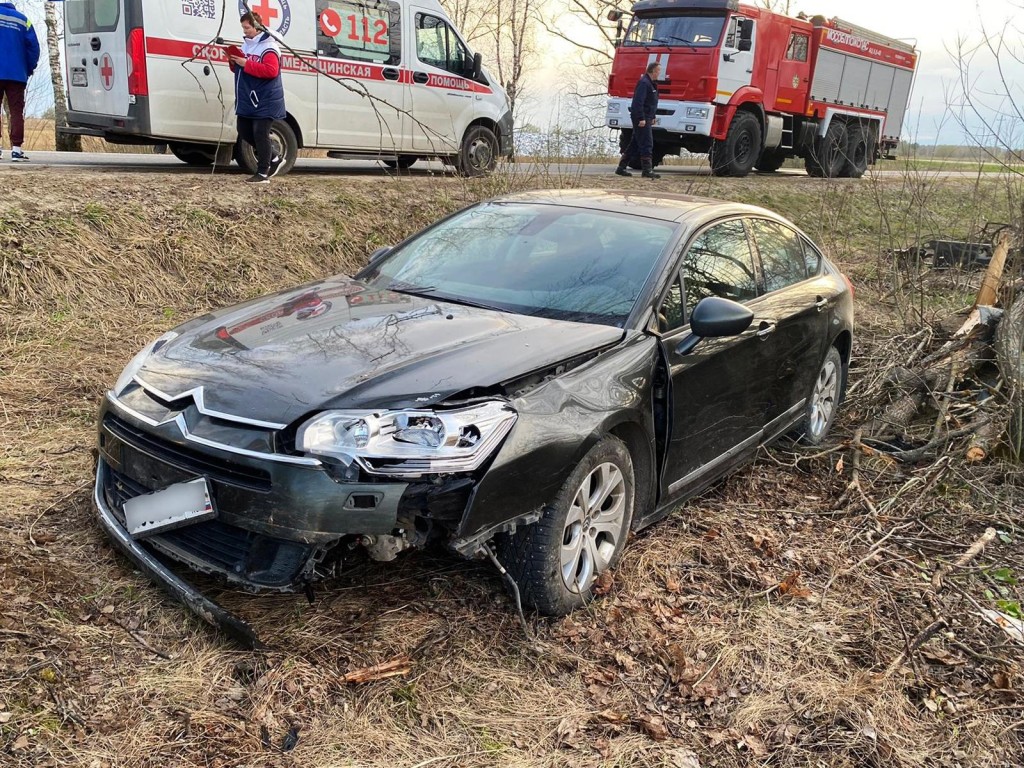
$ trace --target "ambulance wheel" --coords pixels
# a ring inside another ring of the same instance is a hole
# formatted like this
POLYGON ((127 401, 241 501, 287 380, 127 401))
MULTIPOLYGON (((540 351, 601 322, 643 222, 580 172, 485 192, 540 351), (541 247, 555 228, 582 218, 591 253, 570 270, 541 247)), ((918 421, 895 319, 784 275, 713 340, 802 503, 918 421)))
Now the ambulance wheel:
POLYGON ((382 161, 384 165, 390 169, 394 170, 398 169, 402 170, 406 170, 412 167, 416 163, 419 158, 414 156, 402 155, 404 156, 398 156, 397 160, 386 160, 382 161))
MULTIPOLYGON (((297 158, 298 149, 296 137, 291 127, 287 122, 280 120, 275 120, 271 127, 270 135, 272 148, 276 156, 284 157, 277 175, 280 176, 288 173, 293 167, 297 158)), ((243 141, 239 140, 236 144, 235 158, 239 165, 249 174, 256 174, 258 166, 253 146, 243 141)))
POLYGON ((735 115, 724 140, 715 140, 712 145, 710 155, 711 168, 714 175, 721 176, 743 177, 749 174, 760 155, 762 142, 760 120, 749 111, 740 111, 735 115))
POLYGON ((846 150, 848 143, 847 125, 843 122, 838 120, 832 120, 824 136, 815 139, 810 153, 805 159, 805 167, 808 175, 816 177, 833 178, 839 176, 846 161, 846 150))
POLYGON ((182 143, 169 143, 168 147, 175 157, 186 164, 193 167, 208 167, 213 164, 216 156, 215 148, 202 145, 182 143))
POLYGON ((869 144, 870 130, 859 124, 848 127, 848 140, 845 153, 845 162, 840 173, 842 177, 861 178, 867 169, 869 161, 869 144))
POLYGON ((474 125, 469 128, 463 138, 458 159, 458 171, 464 176, 482 176, 493 171, 497 164, 498 148, 498 142, 494 133, 486 127, 481 125, 474 125))

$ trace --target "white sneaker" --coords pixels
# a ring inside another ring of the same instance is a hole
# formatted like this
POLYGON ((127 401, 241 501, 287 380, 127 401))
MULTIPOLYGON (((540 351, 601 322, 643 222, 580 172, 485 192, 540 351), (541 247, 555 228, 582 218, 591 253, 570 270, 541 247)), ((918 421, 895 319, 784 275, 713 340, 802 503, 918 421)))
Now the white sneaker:
POLYGON ((11 153, 11 158, 12 162, 28 162, 29 158, 22 150, 18 149, 14 149, 11 153))

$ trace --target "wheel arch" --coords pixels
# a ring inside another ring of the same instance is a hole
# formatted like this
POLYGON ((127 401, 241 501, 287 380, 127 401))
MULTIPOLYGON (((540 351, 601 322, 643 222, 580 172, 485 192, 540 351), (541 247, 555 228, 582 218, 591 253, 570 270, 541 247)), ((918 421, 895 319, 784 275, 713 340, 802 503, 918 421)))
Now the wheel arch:
POLYGON ((617 424, 606 432, 620 440, 625 444, 633 463, 635 498, 633 514, 634 524, 646 518, 653 509, 656 498, 656 474, 655 459, 652 448, 653 436, 649 436, 641 425, 633 421, 624 421, 617 424))
POLYGON ((286 112, 284 120, 292 130, 296 138, 297 148, 301 150, 304 146, 304 139, 302 131, 298 121, 290 112, 286 112))
POLYGON ((830 346, 836 348, 839 353, 842 360, 843 376, 840 400, 845 399, 845 395, 849 374, 849 369, 852 352, 852 333, 848 330, 844 328, 832 341, 830 346))

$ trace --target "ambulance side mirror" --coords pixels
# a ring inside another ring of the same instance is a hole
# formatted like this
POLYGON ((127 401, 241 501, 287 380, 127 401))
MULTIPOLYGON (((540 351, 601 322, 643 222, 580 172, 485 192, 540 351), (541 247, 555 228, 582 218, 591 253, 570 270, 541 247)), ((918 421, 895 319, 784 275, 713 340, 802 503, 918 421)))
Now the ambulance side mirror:
POLYGON ((473 58, 472 65, 471 78, 475 81, 480 81, 482 74, 482 55, 479 53, 475 53, 473 58))

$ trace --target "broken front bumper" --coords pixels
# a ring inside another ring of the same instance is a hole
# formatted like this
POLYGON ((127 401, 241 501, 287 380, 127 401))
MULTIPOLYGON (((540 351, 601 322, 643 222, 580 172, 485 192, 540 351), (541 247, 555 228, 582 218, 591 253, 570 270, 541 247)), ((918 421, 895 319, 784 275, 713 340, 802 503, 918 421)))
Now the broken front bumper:
POLYGON ((103 489, 109 478, 107 474, 109 470, 101 460, 97 469, 94 499, 100 521, 113 543, 151 579, 164 589, 169 595, 182 602, 198 616, 213 626, 221 630, 245 647, 251 649, 261 648, 262 644, 251 627, 240 619, 203 595, 191 585, 181 579, 138 542, 133 540, 105 499, 103 489))

